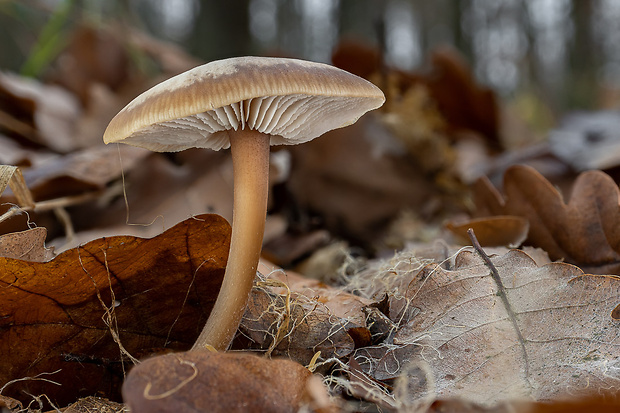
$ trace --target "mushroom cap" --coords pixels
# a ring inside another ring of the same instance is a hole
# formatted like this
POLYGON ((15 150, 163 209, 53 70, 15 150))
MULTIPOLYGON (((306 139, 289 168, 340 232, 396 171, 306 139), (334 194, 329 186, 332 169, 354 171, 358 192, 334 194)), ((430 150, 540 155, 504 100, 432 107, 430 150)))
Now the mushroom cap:
POLYGON ((311 140, 330 130, 350 125, 366 112, 380 107, 386 99, 380 89, 364 79, 330 65, 293 59, 258 57, 237 57, 207 63, 164 81, 138 96, 117 114, 109 124, 104 134, 104 143, 121 142, 160 152, 171 152, 196 147, 218 150, 230 146, 227 130, 252 129, 271 135, 270 145, 285 144, 297 144, 311 140))

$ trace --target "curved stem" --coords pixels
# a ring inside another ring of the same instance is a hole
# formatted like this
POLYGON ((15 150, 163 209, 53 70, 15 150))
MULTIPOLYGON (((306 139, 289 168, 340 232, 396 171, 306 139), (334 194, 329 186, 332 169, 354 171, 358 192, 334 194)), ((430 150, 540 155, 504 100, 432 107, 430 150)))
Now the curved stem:
POLYGON ((270 136, 251 130, 241 130, 237 131, 229 131, 233 164, 234 199, 232 232, 230 248, 227 265, 222 285, 215 304, 204 328, 191 350, 202 349, 209 345, 220 351, 226 350, 230 344, 241 321, 255 277, 261 250, 266 216, 268 191, 270 136))

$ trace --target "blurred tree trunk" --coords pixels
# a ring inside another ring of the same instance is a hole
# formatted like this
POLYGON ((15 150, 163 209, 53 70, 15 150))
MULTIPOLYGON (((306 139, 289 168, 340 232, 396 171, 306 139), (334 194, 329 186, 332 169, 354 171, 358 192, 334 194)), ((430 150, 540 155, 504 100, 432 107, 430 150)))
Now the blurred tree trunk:
POLYGON ((385 1, 367 0, 341 0, 339 14, 339 31, 340 37, 360 39, 373 39, 373 43, 379 43, 377 30, 380 30, 381 23, 384 18, 385 1))
POLYGON ((572 0, 572 11, 571 16, 574 27, 573 43, 570 49, 569 62, 570 66, 569 75, 570 79, 566 82, 565 95, 564 101, 568 108, 581 108, 591 106, 595 101, 596 96, 592 89, 597 83, 597 73, 600 66, 600 56, 597 52, 599 48, 593 35, 592 20, 592 16, 597 2, 594 0, 572 0))
POLYGON ((303 39, 301 27, 301 17, 297 1, 288 0, 279 2, 278 17, 278 34, 277 32, 279 48, 287 54, 293 57, 303 57, 303 39))
POLYGON ((204 58, 208 60, 213 60, 231 56, 239 56, 252 54, 251 36, 249 29, 249 6, 250 0, 229 0, 225 1, 200 1, 200 12, 195 21, 195 25, 190 43, 185 45, 190 53, 204 58))

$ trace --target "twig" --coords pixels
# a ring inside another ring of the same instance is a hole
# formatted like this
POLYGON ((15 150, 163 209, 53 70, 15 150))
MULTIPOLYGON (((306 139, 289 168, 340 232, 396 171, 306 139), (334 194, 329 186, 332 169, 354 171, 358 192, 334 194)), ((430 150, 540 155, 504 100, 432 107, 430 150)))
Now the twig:
POLYGON ((0 216, 0 223, 12 217, 20 214, 24 212, 31 212, 29 211, 40 212, 58 209, 79 204, 95 199, 105 194, 105 191, 95 191, 77 195, 58 198, 44 201, 36 202, 33 207, 25 207, 15 206, 11 208, 6 212, 0 216))
POLYGON ((468 228, 467 232, 469 237, 475 250, 483 260, 486 266, 490 269, 492 277, 498 288, 497 294, 501 299, 510 320, 516 333, 522 350, 525 366, 525 378, 529 385, 529 360, 525 345, 525 340, 522 334, 517 321, 516 315, 513 311, 507 296, 506 291, 497 269, 478 241, 472 228, 468 228))

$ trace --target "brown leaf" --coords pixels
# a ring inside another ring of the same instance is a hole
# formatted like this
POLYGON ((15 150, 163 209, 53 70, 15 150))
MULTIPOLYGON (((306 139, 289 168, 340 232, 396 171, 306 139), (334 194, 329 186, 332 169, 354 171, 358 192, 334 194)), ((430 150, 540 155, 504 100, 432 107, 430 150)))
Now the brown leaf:
MULTIPOLYGON (((335 287, 330 286, 318 280, 305 277, 293 271, 285 271, 281 270, 272 270, 269 274, 269 279, 279 280, 285 283, 291 292, 296 293, 323 304, 335 316, 346 320, 350 323, 354 325, 366 327, 366 316, 363 311, 363 308, 373 303, 374 301, 357 296, 335 287)), ((285 293, 281 288, 278 293, 285 293)))
POLYGON ((395 402, 392 395, 390 394, 388 386, 374 379, 363 371, 361 366, 355 358, 351 357, 348 364, 349 369, 348 373, 350 385, 347 389, 354 397, 369 401, 377 405, 381 410, 385 409, 389 411, 395 410, 395 402))
POLYGON ((481 86, 477 83, 470 69, 461 55, 452 48, 439 48, 433 52, 432 57, 433 71, 427 79, 432 95, 437 102, 440 110, 447 120, 450 128, 458 130, 460 129, 473 130, 494 141, 498 141, 499 112, 495 96, 492 90, 481 86))
POLYGON ((21 402, 12 398, 1 395, 0 396, 0 407, 8 409, 12 412, 15 411, 23 411, 23 407, 21 403, 21 402))
POLYGON ((394 344, 402 346, 413 344, 420 346, 420 354, 410 358, 413 363, 428 363, 435 385, 436 394, 442 397, 461 397, 487 405, 510 398, 527 397, 536 400, 548 400, 570 393, 577 394, 604 389, 616 392, 620 390, 618 368, 620 362, 618 322, 609 315, 620 300, 620 279, 614 277, 585 275, 578 267, 562 263, 553 263, 538 267, 524 252, 513 250, 506 254, 492 259, 503 285, 503 291, 490 275, 490 271, 477 254, 466 250, 457 256, 456 266, 451 272, 433 264, 398 279, 399 294, 406 296, 408 308, 416 308, 401 320, 401 327, 394 338, 394 344))
POLYGON ((529 227, 529 223, 527 219, 516 216, 494 216, 492 217, 480 218, 463 221, 450 221, 446 223, 446 228, 457 236, 458 241, 466 245, 470 245, 467 233, 469 228, 473 229, 479 241, 482 246, 506 246, 517 247, 526 239, 529 227))
POLYGON ((0 129, 24 142, 44 146, 59 152, 69 152, 77 147, 74 134, 74 125, 81 113, 81 109, 75 97, 67 91, 57 86, 45 85, 31 79, 23 78, 15 75, 0 73, 0 129))
POLYGON ((31 166, 33 159, 31 158, 36 158, 39 154, 32 151, 29 151, 23 148, 12 139, 0 133, 0 145, 3 149, 0 153, 0 164, 7 165, 13 165, 23 167, 31 166))
POLYGON ((372 336, 366 322, 367 316, 364 309, 374 301, 349 293, 339 288, 329 286, 317 280, 308 278, 292 271, 285 271, 262 259, 258 270, 267 275, 267 279, 259 284, 264 294, 263 299, 255 302, 263 309, 253 308, 251 312, 255 315, 262 311, 257 319, 248 320, 248 326, 253 323, 252 329, 259 330, 260 334, 249 330, 248 335, 256 338, 262 347, 274 346, 273 342, 265 332, 269 330, 272 336, 281 341, 275 350, 284 351, 295 360, 306 365, 318 350, 324 359, 334 356, 344 356, 350 353, 352 339, 356 348, 370 344, 372 336), (269 324, 268 312, 279 318, 278 322, 269 324), (278 324, 283 330, 274 331, 273 327, 278 324), (310 330, 312 334, 307 334, 306 329, 310 330), (267 297, 273 301, 270 305, 267 297), (288 301, 290 310, 286 310, 288 301), (283 339, 290 334, 291 338, 283 339))
POLYGON ((7 234, 0 236, 0 257, 12 258, 34 262, 44 262, 50 260, 53 256, 53 250, 45 248, 44 244, 47 234, 45 227, 38 227, 20 232, 7 234))
POLYGON ((439 399, 434 401, 426 413, 585 413, 589 412, 604 413, 613 413, 618 412, 620 405, 616 397, 611 394, 607 394, 603 393, 595 393, 580 397, 572 397, 561 400, 540 402, 535 402, 523 400, 514 400, 508 401, 491 406, 485 406, 462 399, 457 398, 445 399, 439 399))
POLYGON ((152 152, 143 149, 125 145, 119 146, 115 145, 107 146, 100 145, 55 158, 34 167, 26 169, 24 173, 25 180, 37 201, 50 199, 79 194, 89 191, 102 190, 109 182, 121 178, 122 173, 128 173, 142 162, 152 152))
POLYGON ((59 386, 40 380, 27 380, 13 383, 2 393, 19 399, 28 398, 24 392, 36 395, 44 393, 57 405, 65 405, 83 395, 99 394, 116 399, 123 375, 122 363, 128 359, 114 339, 116 334, 126 352, 136 355, 158 348, 185 349, 191 345, 203 326, 219 289, 227 257, 230 226, 220 216, 204 215, 186 220, 153 239, 144 239, 122 236, 99 239, 61 254, 50 262, 36 263, 0 257, 0 383, 45 373, 44 378, 63 384, 59 386))
POLYGON ((220 353, 205 351, 196 351, 183 353, 169 354, 149 359, 132 368, 123 386, 123 398, 134 413, 195 412, 296 412, 301 401, 307 381, 312 374, 300 365, 288 360, 271 360, 246 353, 220 353))
POLYGON ((504 177, 503 197, 486 179, 481 179, 474 185, 476 203, 482 215, 506 215, 519 216, 527 219, 530 225, 526 243, 544 249, 552 260, 564 260, 584 267, 586 271, 601 273, 618 272, 620 268, 620 206, 618 202, 620 195, 617 184, 607 175, 600 171, 590 171, 580 174, 575 182, 570 199, 566 203, 561 193, 548 181, 531 167, 516 165, 506 171, 504 177))
POLYGON ((423 348, 415 344, 408 344, 401 346, 375 346, 357 349, 353 357, 359 364, 361 369, 375 379, 385 382, 397 378, 402 375, 404 371, 412 360, 419 357, 423 348))
MULTIPOLYGON (((493 91, 478 84, 465 60, 453 49, 444 47, 435 49, 431 56, 431 68, 428 74, 410 73, 393 69, 387 69, 388 77, 393 77, 400 92, 404 92, 415 85, 424 85, 443 116, 447 121, 448 128, 453 131, 460 131, 467 130, 474 131, 494 141, 498 141, 499 114, 497 102, 493 91)), ((370 46, 352 41, 344 41, 335 48, 331 59, 335 65, 363 77, 368 78, 386 69, 382 67, 380 53, 377 49, 370 46)), ((386 88, 383 76, 377 83, 386 88)), ((388 95, 388 100, 393 96, 388 95)))
POLYGON ((243 319, 240 326, 240 330, 251 342, 250 347, 264 350, 274 355, 281 355, 305 365, 309 364, 313 356, 320 351, 322 358, 327 359, 333 357, 344 357, 350 354, 354 348, 354 341, 347 331, 350 326, 347 320, 334 316, 324 304, 318 301, 309 299, 303 295, 294 293, 290 295, 290 302, 286 295, 275 294, 267 287, 253 288, 243 319))

